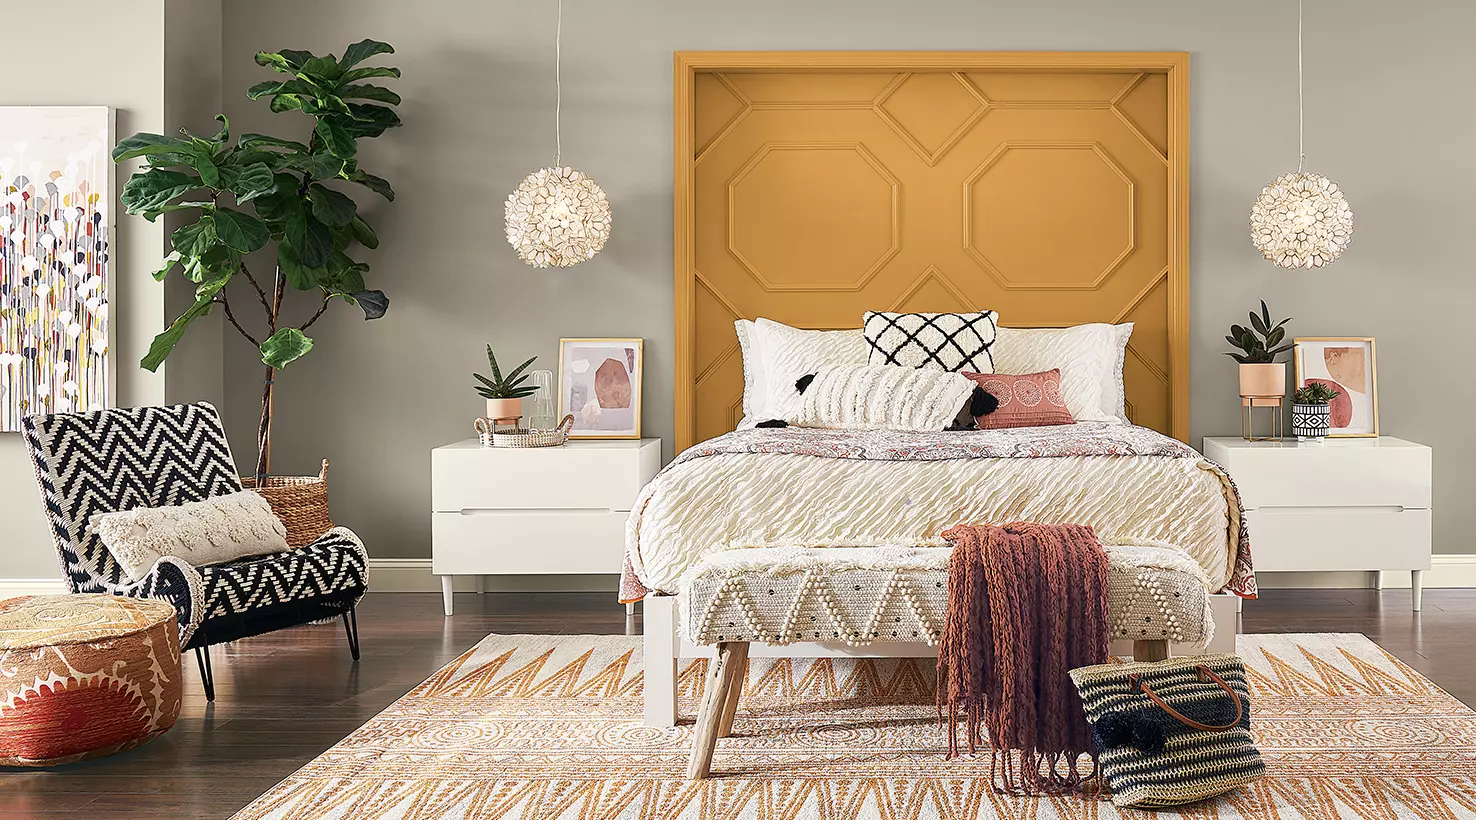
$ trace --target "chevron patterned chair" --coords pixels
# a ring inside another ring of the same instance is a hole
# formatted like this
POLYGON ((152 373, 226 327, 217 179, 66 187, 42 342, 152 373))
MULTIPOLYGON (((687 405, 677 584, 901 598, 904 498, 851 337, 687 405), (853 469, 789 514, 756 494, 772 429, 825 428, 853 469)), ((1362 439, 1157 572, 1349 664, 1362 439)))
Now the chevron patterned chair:
POLYGON ((338 526, 302 549, 198 568, 172 556, 162 557, 142 580, 130 580, 90 527, 89 518, 99 513, 181 504, 242 490, 218 412, 209 404, 130 408, 78 414, 35 415, 25 418, 22 425, 65 578, 73 593, 95 592, 168 601, 178 613, 181 649, 194 649, 208 699, 215 700, 208 647, 311 622, 342 617, 353 660, 360 658, 355 607, 368 587, 367 554, 357 535, 338 526))

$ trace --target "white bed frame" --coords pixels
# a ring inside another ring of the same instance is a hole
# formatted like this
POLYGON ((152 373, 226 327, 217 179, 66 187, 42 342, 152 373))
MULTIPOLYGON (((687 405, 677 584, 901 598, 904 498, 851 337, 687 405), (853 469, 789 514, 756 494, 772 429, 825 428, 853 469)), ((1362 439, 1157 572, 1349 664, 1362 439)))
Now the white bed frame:
MULTIPOLYGON (((677 628, 678 597, 652 594, 643 600, 644 684, 644 721, 646 726, 664 728, 676 725, 678 660, 688 658, 712 658, 716 647, 696 645, 680 637, 677 628)), ((829 642, 797 642, 786 645, 751 644, 750 657, 821 658, 826 657, 883 658, 936 657, 936 649, 924 643, 878 642, 869 646, 855 647, 829 642)), ((1234 653, 1241 599, 1229 593, 1210 595, 1211 612, 1215 625, 1214 638, 1206 648, 1170 644, 1171 653, 1181 655, 1234 653)), ((1112 644, 1113 655, 1132 656, 1132 641, 1119 641, 1112 644)))

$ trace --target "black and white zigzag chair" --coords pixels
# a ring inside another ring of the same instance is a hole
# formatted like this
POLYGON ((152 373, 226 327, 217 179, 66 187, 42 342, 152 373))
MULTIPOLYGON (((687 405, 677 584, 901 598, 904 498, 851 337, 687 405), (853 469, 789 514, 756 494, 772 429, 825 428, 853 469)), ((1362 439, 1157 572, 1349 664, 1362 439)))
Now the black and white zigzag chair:
POLYGON ((176 557, 162 557, 143 580, 131 581, 89 526, 90 517, 99 513, 181 504, 242 490, 219 415, 210 404, 119 409, 81 414, 36 415, 23 419, 23 428, 66 581, 72 591, 161 599, 173 604, 178 614, 182 649, 194 649, 209 700, 215 695, 207 647, 314 621, 342 617, 354 661, 360 659, 355 608, 368 586, 367 552, 356 534, 339 526, 302 549, 197 568, 176 557))

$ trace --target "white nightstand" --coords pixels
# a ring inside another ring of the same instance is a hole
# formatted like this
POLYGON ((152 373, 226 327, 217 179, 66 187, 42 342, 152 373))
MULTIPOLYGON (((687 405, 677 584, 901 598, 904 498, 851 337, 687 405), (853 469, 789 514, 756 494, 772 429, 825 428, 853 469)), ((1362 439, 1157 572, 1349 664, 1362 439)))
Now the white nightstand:
POLYGON ((1424 445, 1386 436, 1375 438, 1340 438, 1305 444, 1294 440, 1249 442, 1237 437, 1205 437, 1204 455, 1223 466, 1238 485, 1245 508, 1256 572, 1380 570, 1411 571, 1413 610, 1420 610, 1423 572, 1431 567, 1432 450, 1424 445))
POLYGON ((549 448, 483 448, 475 438, 432 449, 432 572, 442 577, 445 615, 453 615, 453 575, 475 575, 481 592, 483 575, 621 573, 625 522, 639 490, 661 467, 661 439, 651 438, 638 440, 580 440, 549 448))

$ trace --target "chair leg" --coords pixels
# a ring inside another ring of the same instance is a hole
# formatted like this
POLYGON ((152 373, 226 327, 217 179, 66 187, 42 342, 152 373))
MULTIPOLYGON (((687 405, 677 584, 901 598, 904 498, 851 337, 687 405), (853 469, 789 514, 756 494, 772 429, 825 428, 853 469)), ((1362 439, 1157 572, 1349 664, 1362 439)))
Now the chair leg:
POLYGON ((360 647, 355 608, 352 608, 342 615, 347 639, 350 647, 352 658, 355 662, 360 661, 360 647))
POLYGON ((208 701, 212 702, 216 699, 208 646, 202 646, 195 649, 195 653, 206 695, 208 701))
POLYGON ((717 734, 717 738, 725 738, 731 735, 733 722, 746 678, 746 669, 749 646, 748 642, 738 642, 734 647, 730 663, 732 679, 728 687, 717 734))
POLYGON ((687 779, 703 779, 709 775, 719 727, 727 698, 728 689, 733 679, 735 642, 724 642, 717 644, 716 653, 710 664, 696 723, 693 746, 687 770, 687 779))

